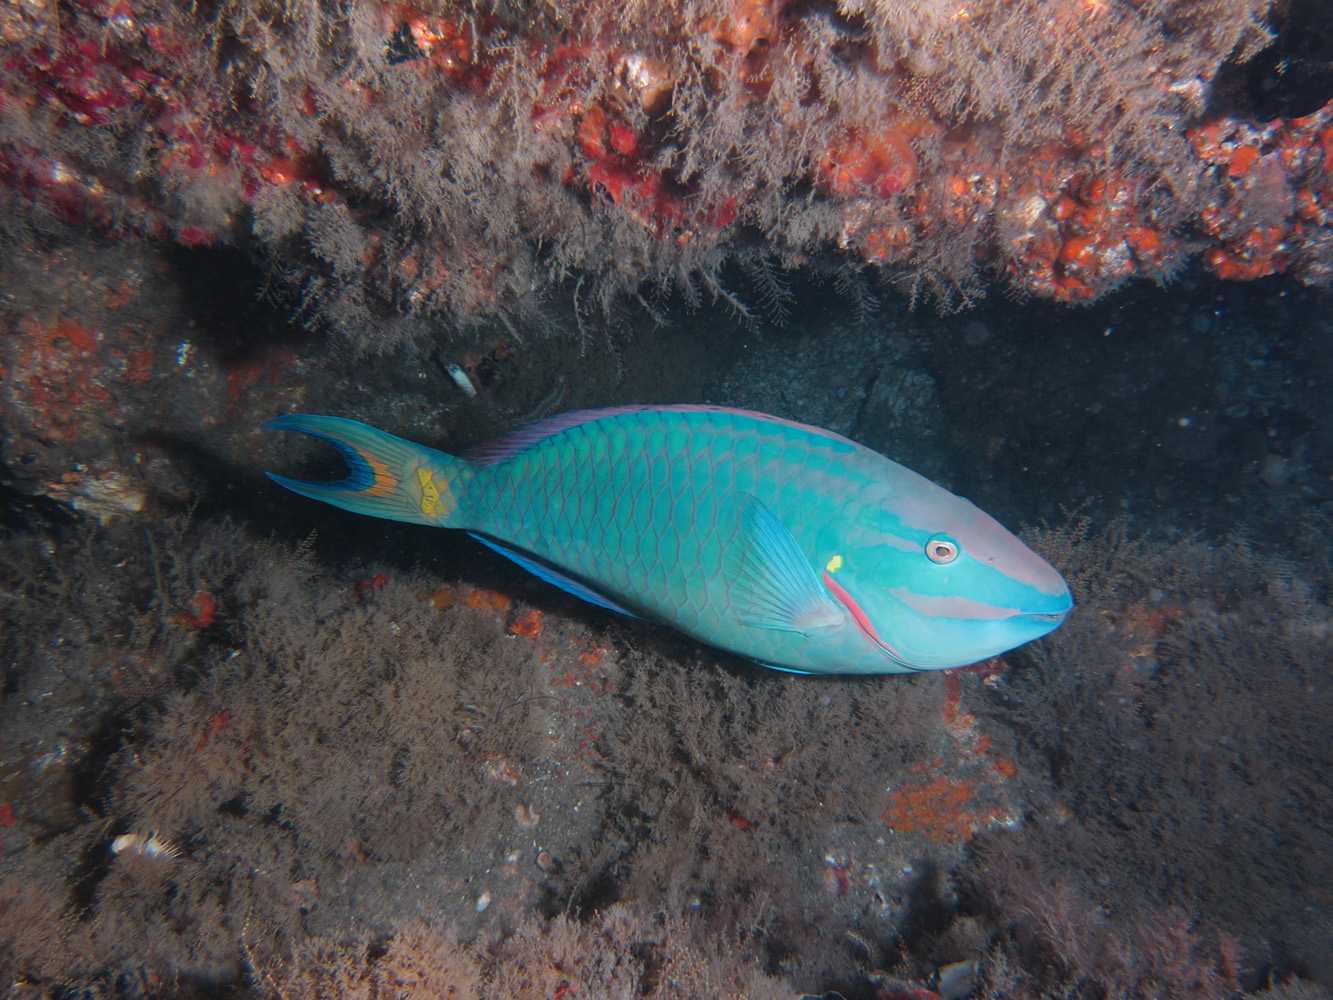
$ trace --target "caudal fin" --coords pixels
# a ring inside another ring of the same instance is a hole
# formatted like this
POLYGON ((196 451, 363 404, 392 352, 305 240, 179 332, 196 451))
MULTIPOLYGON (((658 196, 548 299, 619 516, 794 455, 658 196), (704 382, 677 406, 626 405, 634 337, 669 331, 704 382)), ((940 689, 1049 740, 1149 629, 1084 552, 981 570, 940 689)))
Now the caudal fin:
POLYGON ((471 472, 466 461, 394 436, 357 421, 329 416, 290 413, 266 422, 266 428, 301 432, 335 445, 348 467, 348 475, 340 480, 324 482, 300 481, 269 472, 270 479, 294 492, 355 513, 394 520, 435 525, 447 525, 457 506, 458 479, 471 472))

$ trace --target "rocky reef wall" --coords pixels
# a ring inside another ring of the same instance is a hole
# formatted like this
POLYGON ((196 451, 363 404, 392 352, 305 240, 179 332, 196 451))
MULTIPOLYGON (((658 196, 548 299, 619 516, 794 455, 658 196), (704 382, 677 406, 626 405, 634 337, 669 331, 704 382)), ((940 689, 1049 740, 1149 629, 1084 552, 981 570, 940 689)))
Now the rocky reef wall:
POLYGON ((1247 279, 1283 271, 1320 285, 1330 278, 1333 93, 1312 84, 1290 101, 1257 103, 1248 96, 1296 72, 1275 32, 1315 34, 1270 0, 957 0, 709 1, 696 3, 496 2, 65 0, 43 4, 9 0, 0 10, 0 207, 12 242, 69 222, 112 238, 147 235, 189 244, 240 244, 300 295, 308 312, 372 351, 418 340, 426 331, 491 317, 533 325, 554 289, 590 317, 661 297, 724 301, 743 311, 784 311, 787 273, 809 267, 850 286, 890 281, 948 308, 970 301, 996 283, 1013 294, 1084 303, 1135 277, 1165 281, 1194 259, 1224 278, 1247 279), (1277 67, 1257 87, 1244 83, 1266 59, 1277 67))

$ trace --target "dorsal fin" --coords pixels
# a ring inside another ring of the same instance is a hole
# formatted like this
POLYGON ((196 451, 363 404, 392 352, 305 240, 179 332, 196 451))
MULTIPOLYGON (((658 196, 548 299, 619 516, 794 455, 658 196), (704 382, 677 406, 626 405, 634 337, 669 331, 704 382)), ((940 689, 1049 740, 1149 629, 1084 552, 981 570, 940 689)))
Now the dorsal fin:
POLYGON ((574 411, 547 418, 518 428, 498 438, 472 446, 464 451, 461 456, 480 466, 490 466, 506 460, 534 445, 573 427, 622 413, 642 410, 648 407, 625 406, 620 407, 574 411))
POLYGON ((824 429, 750 410, 706 404, 683 404, 669 405, 635 404, 631 405, 574 411, 554 416, 518 428, 498 438, 472 446, 459 456, 481 466, 490 466, 506 460, 534 445, 576 426, 626 414, 654 412, 698 412, 724 414, 753 419, 765 423, 795 427, 825 438, 851 443, 847 438, 824 429))

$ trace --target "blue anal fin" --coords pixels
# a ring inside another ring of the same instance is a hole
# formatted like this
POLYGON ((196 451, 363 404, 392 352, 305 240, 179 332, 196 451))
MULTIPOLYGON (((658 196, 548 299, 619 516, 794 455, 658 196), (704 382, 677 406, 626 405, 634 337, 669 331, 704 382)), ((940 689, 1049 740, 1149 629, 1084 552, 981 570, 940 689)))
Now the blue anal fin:
POLYGON ((815 676, 817 671, 806 670, 766 663, 759 664, 767 669, 789 674, 803 676, 815 676))
POLYGON ((635 618, 643 618, 639 614, 613 601, 584 584, 552 568, 513 548, 475 533, 469 533, 475 539, 502 556, 509 559, 527 571, 547 582, 585 601, 606 609, 635 618))

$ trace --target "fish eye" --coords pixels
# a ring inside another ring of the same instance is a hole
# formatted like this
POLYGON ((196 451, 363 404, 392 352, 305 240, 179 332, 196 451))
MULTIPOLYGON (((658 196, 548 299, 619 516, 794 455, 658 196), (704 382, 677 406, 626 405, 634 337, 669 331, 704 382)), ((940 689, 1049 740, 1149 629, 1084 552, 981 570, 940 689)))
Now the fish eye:
POLYGON ((925 544, 925 553, 932 562, 943 565, 951 563, 958 557, 960 549, 956 541, 944 533, 938 533, 929 537, 925 544))

